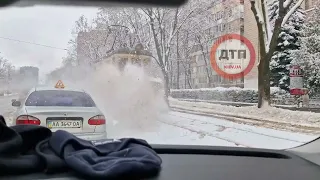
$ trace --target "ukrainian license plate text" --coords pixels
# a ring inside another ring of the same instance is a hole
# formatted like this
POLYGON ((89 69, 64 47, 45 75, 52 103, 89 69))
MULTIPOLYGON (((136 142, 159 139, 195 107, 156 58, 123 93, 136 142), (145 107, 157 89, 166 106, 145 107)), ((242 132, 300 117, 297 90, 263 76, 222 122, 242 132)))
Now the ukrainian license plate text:
POLYGON ((49 128, 81 128, 81 121, 79 120, 72 120, 74 121, 68 120, 70 121, 66 120, 59 120, 55 121, 48 121, 47 126, 49 128))

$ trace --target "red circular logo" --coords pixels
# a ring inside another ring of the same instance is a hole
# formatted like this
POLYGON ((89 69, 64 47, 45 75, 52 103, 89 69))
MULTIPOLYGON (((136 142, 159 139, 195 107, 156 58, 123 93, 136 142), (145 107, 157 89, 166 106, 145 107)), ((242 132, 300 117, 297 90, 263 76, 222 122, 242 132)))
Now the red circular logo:
POLYGON ((231 79, 237 79, 243 77, 249 73, 252 69, 255 63, 256 56, 255 52, 254 47, 250 41, 246 38, 238 34, 226 34, 226 35, 219 37, 211 48, 210 57, 211 66, 216 72, 218 74, 224 78, 231 79))

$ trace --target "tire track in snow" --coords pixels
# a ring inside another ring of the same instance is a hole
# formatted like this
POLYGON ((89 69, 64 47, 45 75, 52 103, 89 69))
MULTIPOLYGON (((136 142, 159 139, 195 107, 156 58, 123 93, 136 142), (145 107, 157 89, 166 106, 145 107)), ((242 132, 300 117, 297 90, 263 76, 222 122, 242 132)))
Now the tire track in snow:
MULTIPOLYGON (((255 132, 250 130, 247 130, 239 128, 229 126, 225 126, 218 124, 203 120, 201 120, 193 118, 182 116, 177 115, 170 113, 169 114, 170 116, 174 116, 178 117, 195 121, 202 122, 213 125, 219 127, 221 127, 222 130, 218 132, 221 132, 226 129, 232 129, 248 133, 257 135, 269 137, 271 138, 284 140, 293 142, 302 143, 306 143, 306 142, 295 140, 287 138, 280 137, 266 134, 262 133, 255 132)), ((199 114, 198 116, 200 116, 199 114)), ((204 115, 203 117, 205 117, 204 115)))
POLYGON ((181 125, 176 123, 172 123, 164 121, 158 119, 157 121, 164 124, 176 127, 187 130, 191 132, 197 133, 197 134, 201 135, 205 135, 213 137, 221 140, 226 141, 230 143, 237 145, 235 146, 246 147, 250 147, 252 146, 246 145, 242 143, 237 142, 228 138, 225 138, 217 136, 212 133, 206 131, 200 130, 196 130, 186 126, 181 125))

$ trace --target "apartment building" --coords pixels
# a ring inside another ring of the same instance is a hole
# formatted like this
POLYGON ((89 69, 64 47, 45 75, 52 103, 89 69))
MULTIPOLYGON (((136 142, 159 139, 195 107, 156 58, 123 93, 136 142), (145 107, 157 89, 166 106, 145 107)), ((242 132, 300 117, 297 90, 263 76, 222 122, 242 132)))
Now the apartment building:
MULTIPOLYGON (((250 1, 246 0, 243 0, 244 12, 243 35, 245 37, 250 41, 255 49, 256 58, 255 63, 252 70, 244 77, 244 88, 250 88, 257 89, 258 87, 258 70, 257 66, 258 61, 260 58, 260 53, 259 48, 260 50, 258 35, 258 30, 256 21, 253 13, 251 9, 251 5, 250 1)), ((255 2, 258 4, 256 4, 258 8, 261 8, 261 4, 257 3, 258 1, 255 2)))
MULTIPOLYGON (((210 13, 210 25, 205 29, 203 33, 207 38, 207 42, 202 44, 195 45, 191 50, 189 64, 183 66, 188 66, 179 68, 183 69, 179 77, 179 85, 172 86, 175 88, 177 87, 182 88, 198 88, 221 87, 229 87, 233 86, 244 87, 246 78, 234 79, 227 79, 223 78, 214 71, 211 66, 210 61, 210 50, 215 41, 221 36, 225 34, 232 33, 239 34, 245 36, 246 19, 245 18, 249 12, 245 12, 245 5, 244 1, 234 0, 227 1, 221 0, 217 0, 212 2, 212 6, 207 9, 210 13), (182 73, 185 71, 189 71, 190 77, 182 73)), ((190 40, 196 42, 195 37, 191 37, 190 40)), ((253 14, 251 18, 254 20, 253 14)), ((252 36, 250 32, 246 32, 252 36)))

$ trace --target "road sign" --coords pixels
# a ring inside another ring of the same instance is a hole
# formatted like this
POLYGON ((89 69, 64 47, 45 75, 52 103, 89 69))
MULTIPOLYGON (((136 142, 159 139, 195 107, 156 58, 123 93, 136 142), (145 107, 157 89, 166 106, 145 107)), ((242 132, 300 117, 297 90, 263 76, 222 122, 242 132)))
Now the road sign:
POLYGON ((210 60, 212 68, 221 76, 225 78, 232 79, 238 79, 243 77, 249 73, 252 69, 255 63, 256 55, 254 47, 250 41, 246 38, 238 34, 227 34, 220 37, 216 40, 211 49, 210 56, 210 60))
POLYGON ((303 95, 307 92, 303 87, 303 72, 299 65, 291 65, 290 68, 289 72, 290 80, 290 94, 293 95, 303 95))
POLYGON ((62 81, 60 80, 56 83, 55 88, 61 89, 65 88, 65 87, 62 81))

